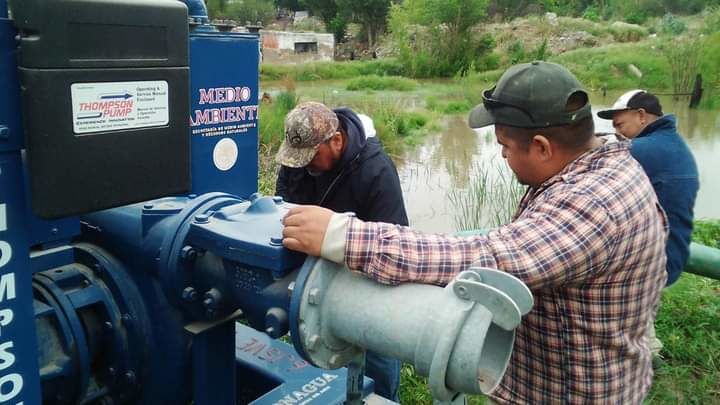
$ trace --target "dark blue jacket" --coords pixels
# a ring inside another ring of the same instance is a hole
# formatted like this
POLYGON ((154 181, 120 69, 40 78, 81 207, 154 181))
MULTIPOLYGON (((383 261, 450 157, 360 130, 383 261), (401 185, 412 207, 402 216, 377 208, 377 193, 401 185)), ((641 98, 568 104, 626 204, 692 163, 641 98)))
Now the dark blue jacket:
POLYGON ((674 283, 679 277, 688 258, 690 240, 693 227, 693 210, 699 185, 699 178, 696 163, 687 145, 677 132, 675 115, 665 115, 647 126, 632 142, 631 153, 644 169, 654 188, 660 204, 666 212, 669 223, 669 239, 666 247, 668 280, 667 285, 674 283))
POLYGON ((408 220, 404 205, 399 178, 394 164, 384 151, 377 137, 367 138, 361 121, 354 112, 346 108, 334 109, 347 136, 347 145, 340 159, 333 169, 316 177, 311 176, 304 168, 293 169, 284 166, 280 169, 276 184, 276 194, 293 203, 319 205, 340 212, 353 211, 361 220, 384 222, 403 225, 408 225, 408 220))

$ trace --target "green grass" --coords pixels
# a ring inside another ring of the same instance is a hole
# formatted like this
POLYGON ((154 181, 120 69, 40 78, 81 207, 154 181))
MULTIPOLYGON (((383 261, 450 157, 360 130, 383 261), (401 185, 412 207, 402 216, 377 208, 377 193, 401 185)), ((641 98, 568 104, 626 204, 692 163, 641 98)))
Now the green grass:
POLYGON ((717 248, 720 248, 720 219, 716 219, 714 220, 698 220, 694 222, 693 236, 693 240, 698 243, 717 248))
POLYGON ((258 189, 262 194, 270 195, 274 193, 276 175, 278 167, 274 157, 278 149, 284 138, 284 120, 287 113, 293 109, 298 102, 299 98, 293 90, 285 90, 277 94, 274 98, 272 104, 261 103, 259 110, 259 156, 258 189))
MULTIPOLYGON (((567 52, 551 58, 552 62, 560 63, 566 67, 587 87, 594 90, 601 89, 622 89, 643 88, 655 90, 666 90, 670 88, 670 67, 668 62, 662 54, 652 47, 652 43, 633 43, 629 44, 617 44, 596 48, 585 48, 567 52), (631 73, 629 66, 631 63, 642 72, 642 77, 638 77, 631 73)), ((658 42, 655 46, 659 46, 658 42)))
POLYGON ((288 78, 297 81, 332 80, 341 79, 348 79, 362 76, 373 75, 377 75, 381 76, 388 75, 399 76, 402 72, 402 67, 395 59, 389 58, 366 61, 330 62, 322 62, 293 65, 282 65, 262 64, 261 68, 260 77, 261 82, 273 81, 288 78))
MULTIPOLYGON (((720 281, 709 279, 684 272, 679 281, 663 291, 661 304, 656 321, 657 337, 665 344, 661 354, 664 360, 655 377, 652 389, 647 399, 647 404, 720 404, 720 281)), ((720 248, 720 220, 697 220, 694 225, 693 240, 698 243, 720 248)))
POLYGON ((351 91, 366 90, 386 90, 407 91, 411 91, 416 89, 418 85, 417 81, 403 77, 395 76, 386 76, 370 75, 368 76, 358 77, 351 80, 347 83, 346 89, 351 91))

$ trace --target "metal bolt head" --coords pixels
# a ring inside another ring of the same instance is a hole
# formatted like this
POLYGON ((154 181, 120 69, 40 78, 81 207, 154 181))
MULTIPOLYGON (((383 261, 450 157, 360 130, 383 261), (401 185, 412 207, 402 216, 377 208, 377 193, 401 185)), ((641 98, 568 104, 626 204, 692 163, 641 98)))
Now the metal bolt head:
POLYGON ((143 205, 143 209, 148 210, 150 210, 154 208, 154 204, 152 203, 147 203, 143 205))
POLYGON ((194 260, 197 256, 197 252, 192 246, 186 245, 188 246, 184 246, 181 250, 181 257, 183 260, 187 260, 189 261, 194 260))
POLYGON ((133 384, 136 380, 136 376, 134 372, 135 371, 129 370, 124 375, 124 376, 126 380, 129 384, 133 384))
POLYGON ((110 331, 114 328, 112 322, 109 321, 105 321, 103 325, 106 330, 110 331))
POLYGON ((466 297, 468 293, 467 288, 468 287, 462 286, 458 286, 456 290, 458 296, 462 298, 466 297))
POLYGON ((290 296, 293 292, 295 288, 295 281, 291 281, 293 282, 290 282, 287 289, 288 289, 288 293, 290 296))
POLYGON ((207 307, 212 307, 215 302, 213 298, 209 297, 208 297, 203 300, 203 305, 207 307))
POLYGON ((309 304, 314 305, 316 305, 320 303, 321 293, 320 289, 316 288, 313 288, 309 291, 308 296, 308 300, 309 304))
POLYGON ((279 196, 275 196, 274 195, 273 200, 276 204, 280 204, 283 203, 283 197, 279 196))
POLYGON ((198 294, 195 288, 189 286, 184 289, 182 293, 182 299, 188 302, 192 302, 194 301, 198 298, 198 294))
POLYGON ((344 365, 341 357, 339 354, 334 354, 330 357, 329 362, 329 366, 332 368, 338 368, 343 366, 344 365))
POLYGON ((194 219, 196 223, 204 224, 209 222, 209 216, 206 214, 199 214, 195 216, 194 219))
POLYGON ((269 244, 272 246, 282 246, 283 238, 281 237, 271 237, 270 240, 269 244))
POLYGON ((130 314, 126 313, 127 314, 123 314, 121 318, 124 324, 127 324, 125 325, 132 323, 132 317, 130 314))
POLYGON ((85 288, 89 287, 91 284, 91 282, 89 280, 85 279, 81 282, 82 287, 85 288))
POLYGON ((315 334, 316 335, 313 335, 308 339, 306 347, 308 351, 316 351, 319 346, 321 339, 319 335, 315 334))

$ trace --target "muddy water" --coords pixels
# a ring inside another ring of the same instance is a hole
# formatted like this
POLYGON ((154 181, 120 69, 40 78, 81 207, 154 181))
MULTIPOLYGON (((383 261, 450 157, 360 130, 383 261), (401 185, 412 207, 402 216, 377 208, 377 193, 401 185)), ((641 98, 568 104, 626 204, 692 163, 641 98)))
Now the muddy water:
MULTIPOLYGON (((438 133, 428 135, 423 144, 408 152, 397 162, 410 222, 413 227, 430 232, 454 232, 456 228, 453 204, 449 200, 451 195, 467 189, 473 177, 478 174, 478 164, 493 168, 489 172, 497 176, 504 163, 499 155, 499 149, 491 129, 474 131, 468 128, 465 114, 447 117, 445 128, 438 133)), ((688 109, 685 101, 675 101, 668 97, 661 98, 665 113, 674 113, 678 119, 679 131, 685 138, 695 156, 699 168, 701 185, 695 209, 696 218, 720 218, 720 130, 720 111, 701 111, 688 109)), ((621 93, 608 93, 605 97, 593 94, 592 101, 597 110, 603 109, 612 104, 621 93)), ((611 122, 595 118, 597 131, 612 131, 611 122)))

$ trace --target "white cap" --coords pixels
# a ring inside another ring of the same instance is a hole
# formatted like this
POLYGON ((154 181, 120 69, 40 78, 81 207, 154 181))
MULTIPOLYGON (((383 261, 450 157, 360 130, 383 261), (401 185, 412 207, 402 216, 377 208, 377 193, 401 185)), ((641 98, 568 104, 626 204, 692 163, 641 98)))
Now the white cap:
POLYGON ((376 132, 373 121, 370 117, 364 114, 357 114, 357 115, 361 121, 367 139, 368 138, 375 137, 377 133, 376 132))

